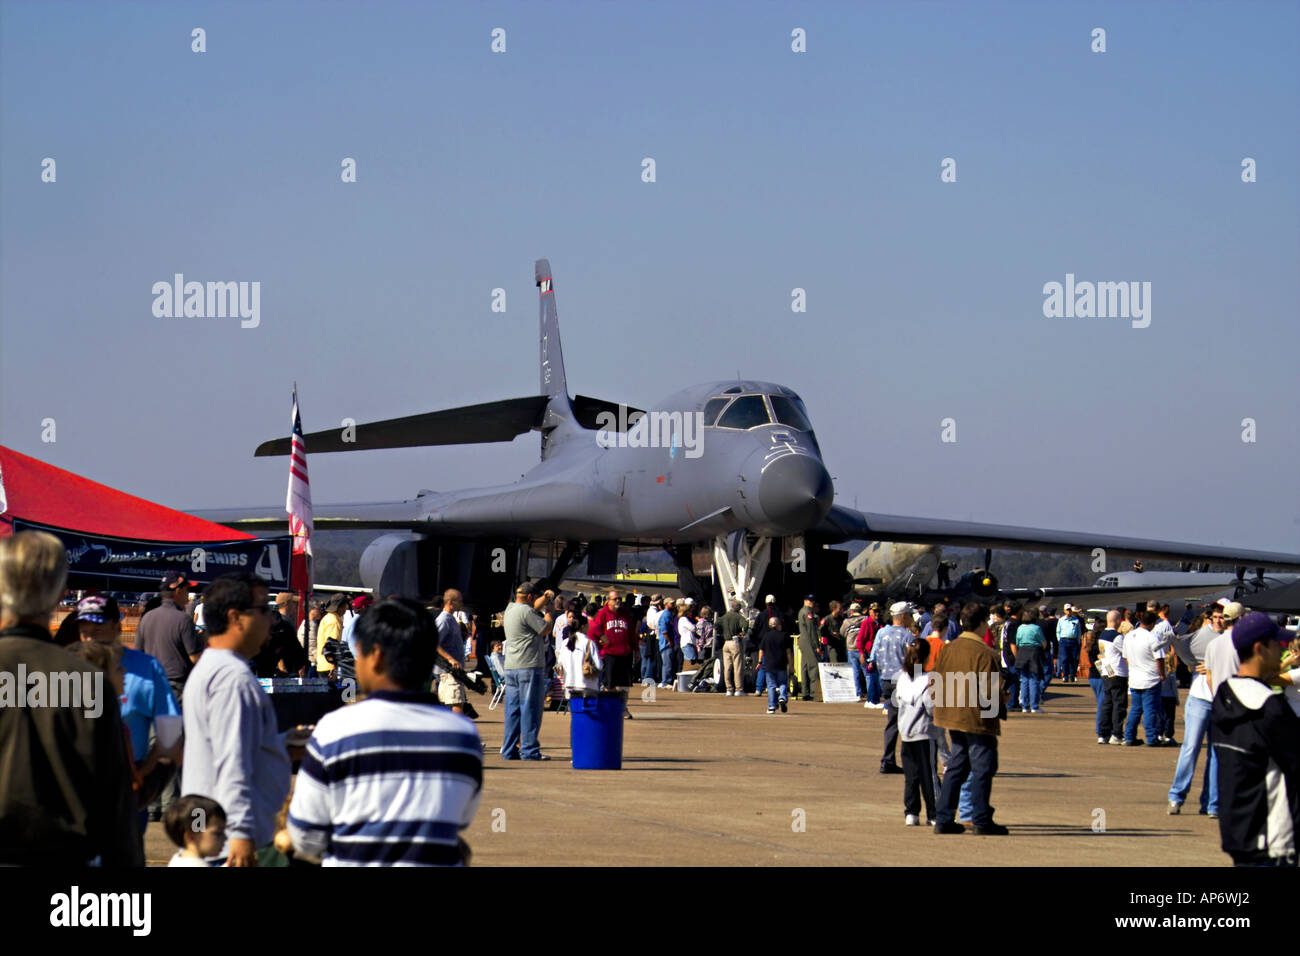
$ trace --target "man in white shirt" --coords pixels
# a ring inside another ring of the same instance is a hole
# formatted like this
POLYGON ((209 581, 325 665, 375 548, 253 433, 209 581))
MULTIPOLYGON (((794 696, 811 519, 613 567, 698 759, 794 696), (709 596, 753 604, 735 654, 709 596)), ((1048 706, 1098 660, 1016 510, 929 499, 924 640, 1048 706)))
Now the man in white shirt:
MULTIPOLYGON (((1209 683, 1202 666, 1198 667, 1185 704, 1184 737, 1173 781, 1168 796, 1168 814, 1178 815, 1192 785, 1203 737, 1208 739, 1212 702, 1209 683)), ((1203 665, 1208 647, 1225 630, 1223 607, 1217 604, 1211 606, 1205 625, 1190 638, 1187 650, 1198 665, 1203 665)), ((1200 813, 1214 817, 1218 815, 1217 760, 1211 746, 1206 764, 1200 800, 1200 813)))
POLYGON ((465 645, 462 627, 456 616, 456 612, 461 610, 463 598, 457 589, 447 589, 444 594, 442 610, 435 619, 438 644, 434 670, 438 702, 451 708, 455 714, 466 714, 467 697, 464 687, 452 672, 464 671, 465 645))
POLYGON ((1124 746, 1136 746, 1141 744, 1136 737, 1138 721, 1142 720, 1145 726, 1147 746, 1160 746, 1162 723, 1160 696, 1160 684, 1165 675, 1164 660, 1166 652, 1159 644, 1151 630, 1158 621, 1158 614, 1148 610, 1140 614, 1141 625, 1124 636, 1123 653, 1128 666, 1128 683, 1130 695, 1130 709, 1125 728, 1124 746))
POLYGON ((1119 628, 1123 616, 1120 610, 1110 610, 1107 615, 1107 628, 1101 636, 1101 642, 1106 644, 1101 662, 1110 710, 1108 716, 1103 714, 1102 731, 1107 735, 1108 743, 1118 745, 1123 742, 1120 736, 1126 720, 1128 708, 1128 666, 1123 655, 1124 634, 1120 633, 1119 628))
POLYGON ((696 645, 696 630, 694 600, 688 597, 684 601, 684 607, 677 620, 677 628, 682 658, 686 661, 693 662, 697 660, 696 645))
POLYGON ((1206 651, 1204 661, 1205 675, 1209 684, 1209 692, 1212 700, 1221 685, 1228 678, 1236 676, 1240 663, 1238 654, 1232 642, 1233 625, 1242 615, 1244 609, 1240 602, 1222 602, 1224 627, 1223 633, 1212 641, 1206 651))

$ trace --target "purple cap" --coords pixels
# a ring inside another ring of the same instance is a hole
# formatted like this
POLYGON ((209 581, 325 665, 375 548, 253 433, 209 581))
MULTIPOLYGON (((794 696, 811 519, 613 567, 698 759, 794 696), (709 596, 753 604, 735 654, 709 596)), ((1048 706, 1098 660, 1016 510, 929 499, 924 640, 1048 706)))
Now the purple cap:
POLYGON ((1278 641, 1278 629, 1276 623, 1266 614, 1259 612, 1253 612, 1244 616, 1234 624, 1232 631, 1232 642, 1239 655, 1244 651, 1249 651, 1256 642, 1278 641))

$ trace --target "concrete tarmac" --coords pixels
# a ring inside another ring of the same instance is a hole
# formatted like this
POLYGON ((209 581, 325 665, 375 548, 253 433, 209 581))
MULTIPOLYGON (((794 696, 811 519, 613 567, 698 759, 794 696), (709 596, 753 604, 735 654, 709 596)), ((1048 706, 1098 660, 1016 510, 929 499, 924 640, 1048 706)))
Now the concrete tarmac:
MULTIPOLYGON (((766 715, 766 698, 655 691, 653 700, 642 700, 643 687, 633 688, 621 772, 574 771, 569 764, 569 717, 548 712, 543 719, 541 743, 548 762, 505 761, 498 755, 503 736, 503 707, 488 712, 486 697, 476 699, 479 731, 487 743, 483 799, 466 837, 473 850, 473 865, 607 865, 656 866, 867 865, 1226 866, 1215 820, 1197 814, 1204 754, 1182 815, 1170 817, 1165 808, 1179 748, 1130 748, 1096 744, 1094 699, 1089 685, 1052 683, 1040 715, 1011 715, 1004 726, 992 799, 996 820, 1012 829, 1007 837, 937 836, 928 827, 904 827, 902 776, 879 774, 885 713, 857 705, 791 702, 789 714, 766 715)), ((146 847, 151 865, 163 864, 172 851, 159 824, 150 824, 146 847)), ((1177 731, 1181 742, 1183 708, 1180 700, 1177 731)))

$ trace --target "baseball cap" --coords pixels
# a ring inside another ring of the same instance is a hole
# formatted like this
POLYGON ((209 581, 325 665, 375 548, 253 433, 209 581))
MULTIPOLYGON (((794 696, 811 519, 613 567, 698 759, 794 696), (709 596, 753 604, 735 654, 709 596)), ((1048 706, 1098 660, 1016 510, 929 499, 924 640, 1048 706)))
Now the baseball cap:
POLYGON ((1252 612, 1244 616, 1234 625, 1232 633, 1232 642, 1239 655, 1244 651, 1249 650, 1256 642, 1278 641, 1278 629, 1276 623, 1268 615, 1261 612, 1252 612))
POLYGON ((178 571, 172 570, 165 573, 161 581, 160 590, 173 590, 184 585, 187 588, 197 586, 198 581, 189 581, 178 571))
POLYGON ((814 601, 816 600, 816 595, 810 593, 805 595, 805 600, 814 601))
POLYGON ((907 602, 903 601, 899 601, 891 605, 890 610, 891 616, 901 615, 912 611, 911 605, 907 602))
POLYGON ((849 611, 853 612, 862 611, 862 605, 858 602, 854 602, 850 604, 849 611))
POLYGON ((78 620, 90 623, 101 623, 119 621, 121 618, 119 606, 115 598, 96 595, 83 598, 77 605, 77 616, 78 620))
POLYGON ((1074 606, 1069 603, 1064 603, 1064 611, 1067 612, 1074 610, 1074 606))
POLYGON ((765 599, 765 604, 775 604, 776 600, 775 596, 771 594, 768 594, 765 599))
POLYGON ((356 597, 351 603, 351 607, 353 611, 359 612, 370 606, 374 603, 374 599, 369 595, 362 594, 356 597))
POLYGON ((687 597, 683 602, 688 606, 693 606, 695 602, 693 598, 687 597))
POLYGON ((1223 607, 1225 620, 1230 621, 1235 621, 1242 617, 1244 610, 1243 606, 1240 602, 1232 601, 1224 603, 1223 607))

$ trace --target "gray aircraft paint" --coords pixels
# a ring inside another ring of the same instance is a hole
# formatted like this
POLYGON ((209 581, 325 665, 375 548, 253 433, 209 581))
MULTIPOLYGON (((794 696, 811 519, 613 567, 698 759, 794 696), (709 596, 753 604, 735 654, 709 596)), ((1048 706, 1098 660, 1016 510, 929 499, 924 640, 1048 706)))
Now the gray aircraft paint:
MULTIPOLYGON (((544 258, 534 264, 540 302, 539 384, 546 401, 540 420, 531 426, 542 433, 542 461, 515 483, 421 495, 403 502, 345 504, 314 508, 316 529, 401 529, 455 537, 506 536, 521 539, 701 542, 742 530, 771 537, 805 533, 820 543, 855 539, 1021 550, 1088 552, 1100 547, 1113 554, 1235 564, 1300 571, 1300 555, 1083 532, 1055 531, 945 519, 877 514, 833 505, 831 480, 814 433, 771 423, 744 430, 705 427, 703 454, 694 459, 659 448, 600 447, 595 430, 578 423, 567 388, 550 265, 544 258)), ((724 380, 682 388, 647 411, 700 412, 708 399, 738 385, 742 393, 799 397, 784 385, 750 380, 724 380)), ((227 509, 195 513, 242 530, 279 529, 287 523, 284 511, 275 506, 262 509, 227 509)), ((390 447, 446 442, 407 440, 367 446, 390 447)))

